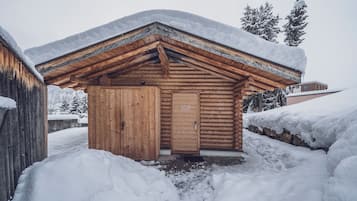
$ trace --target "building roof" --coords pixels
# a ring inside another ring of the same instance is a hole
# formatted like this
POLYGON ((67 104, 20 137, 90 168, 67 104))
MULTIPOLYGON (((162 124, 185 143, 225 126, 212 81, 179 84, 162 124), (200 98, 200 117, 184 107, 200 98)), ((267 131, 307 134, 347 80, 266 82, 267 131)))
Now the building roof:
POLYGON ((336 93, 344 90, 342 89, 328 89, 324 90, 318 90, 303 92, 295 93, 291 93, 286 96, 287 97, 293 97, 302 96, 315 95, 319 94, 332 93, 336 93))
POLYGON ((14 39, 5 29, 0 26, 0 42, 1 42, 11 50, 19 60, 21 60, 26 68, 37 78, 41 81, 43 81, 43 78, 41 74, 36 70, 35 66, 31 60, 25 55, 14 39))
POLYGON ((240 29, 192 14, 180 11, 166 10, 150 10, 131 15, 81 33, 73 35, 58 41, 52 42, 42 46, 32 48, 25 51, 25 54, 31 58, 36 65, 44 63, 79 50, 129 32, 144 26, 154 23, 160 23, 188 33, 214 42, 228 47, 281 65, 303 73, 306 65, 306 57, 304 51, 300 48, 285 46, 285 45, 269 42, 259 37, 244 31, 240 29))

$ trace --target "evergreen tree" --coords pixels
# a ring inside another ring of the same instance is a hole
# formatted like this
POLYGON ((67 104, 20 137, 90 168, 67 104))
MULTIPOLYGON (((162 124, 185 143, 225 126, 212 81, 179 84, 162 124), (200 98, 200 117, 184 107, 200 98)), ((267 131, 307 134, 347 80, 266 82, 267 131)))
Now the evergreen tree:
POLYGON ((88 104, 87 95, 85 95, 81 97, 80 100, 79 112, 82 114, 86 114, 88 111, 88 104))
POLYGON ((69 112, 72 114, 77 114, 81 113, 79 111, 80 104, 79 101, 79 98, 77 94, 76 93, 73 97, 70 107, 69 112))
POLYGON ((63 99, 62 103, 60 107, 60 111, 63 112, 68 112, 70 107, 70 106, 66 99, 63 99))
POLYGON ((273 6, 270 4, 266 2, 263 6, 262 4, 259 8, 252 8, 249 6, 246 7, 242 17, 241 20, 242 25, 242 29, 247 31, 253 34, 257 35, 266 40, 274 42, 278 42, 277 41, 276 39, 278 34, 280 31, 280 27, 279 29, 278 24, 280 19, 278 15, 275 16, 273 13, 273 6))
POLYGON ((287 22, 283 27, 285 35, 285 37, 284 41, 287 45, 292 46, 297 46, 302 43, 304 39, 302 36, 306 34, 304 30, 308 23, 307 21, 306 21, 308 17, 307 12, 307 6, 304 0, 296 0, 294 7, 286 18, 287 22))

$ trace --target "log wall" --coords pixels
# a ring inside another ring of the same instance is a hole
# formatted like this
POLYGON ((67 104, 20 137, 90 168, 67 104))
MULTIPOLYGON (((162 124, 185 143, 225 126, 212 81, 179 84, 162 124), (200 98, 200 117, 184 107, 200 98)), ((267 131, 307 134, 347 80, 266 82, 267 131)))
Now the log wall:
POLYGON ((160 65, 150 65, 141 67, 125 73, 117 77, 112 79, 112 85, 127 86, 147 85, 150 86, 159 86, 161 90, 161 148, 171 148, 171 131, 172 95, 173 92, 200 92, 200 149, 233 149, 237 148, 234 142, 234 108, 233 89, 234 81, 222 77, 218 75, 207 71, 171 61, 169 69, 168 77, 164 79, 163 70, 160 65))
POLYGON ((25 168, 37 161, 44 159, 47 155, 47 87, 34 76, 27 71, 26 66, 20 65, 18 60, 4 46, 0 46, 0 96, 8 97, 16 101, 18 108, 8 111, 0 129, 0 201, 6 201, 10 199, 16 187, 17 182, 20 175, 25 168), (22 75, 25 75, 26 80, 22 80, 22 75), (14 64, 15 66, 8 65, 4 67, 5 64, 14 64))

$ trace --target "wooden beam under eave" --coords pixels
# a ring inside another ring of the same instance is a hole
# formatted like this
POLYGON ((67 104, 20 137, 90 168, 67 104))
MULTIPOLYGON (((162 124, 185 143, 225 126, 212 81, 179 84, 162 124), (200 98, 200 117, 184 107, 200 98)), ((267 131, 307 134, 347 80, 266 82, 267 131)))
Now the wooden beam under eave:
POLYGON ((161 42, 165 48, 172 50, 181 54, 189 56, 197 61, 206 63, 216 67, 217 68, 225 69, 226 70, 237 74, 243 76, 248 77, 252 77, 260 82, 266 83, 272 86, 274 86, 278 88, 283 88, 287 85, 272 80, 256 74, 241 69, 243 65, 229 65, 221 62, 217 60, 212 59, 198 53, 187 50, 170 44, 165 42, 161 42))
POLYGON ((126 62, 131 59, 138 55, 142 54, 142 53, 156 48, 159 43, 159 41, 155 41, 157 42, 151 43, 149 44, 131 51, 125 53, 96 63, 85 66, 75 70, 69 72, 65 72, 60 75, 54 77, 50 79, 46 80, 46 82, 50 84, 57 85, 63 82, 63 80, 69 80, 70 75, 75 75, 79 77, 78 75, 79 75, 93 71, 98 71, 104 69, 108 67, 108 65, 120 64, 126 62))
POLYGON ((149 54, 139 55, 138 55, 128 62, 120 64, 121 65, 115 65, 108 67, 105 69, 95 73, 89 75, 84 78, 88 79, 94 79, 98 77, 103 75, 108 74, 121 70, 128 68, 133 67, 142 63, 144 63, 157 56, 157 54, 155 53, 147 53, 149 54))
POLYGON ((71 75, 70 78, 70 82, 72 82, 82 84, 92 84, 93 82, 89 80, 81 78, 79 78, 73 75, 71 75))
POLYGON ((170 65, 169 59, 167 55, 165 50, 161 44, 160 43, 157 47, 158 55, 159 53, 160 65, 161 63, 164 78, 168 78, 169 76, 169 63, 170 65))
POLYGON ((206 69, 208 71, 213 72, 220 75, 225 77, 226 78, 233 79, 234 81, 243 79, 241 78, 243 77, 234 73, 229 72, 211 65, 204 63, 183 55, 170 51, 166 52, 172 57, 173 57, 179 60, 179 62, 180 62, 188 66, 197 67, 202 69, 206 69))

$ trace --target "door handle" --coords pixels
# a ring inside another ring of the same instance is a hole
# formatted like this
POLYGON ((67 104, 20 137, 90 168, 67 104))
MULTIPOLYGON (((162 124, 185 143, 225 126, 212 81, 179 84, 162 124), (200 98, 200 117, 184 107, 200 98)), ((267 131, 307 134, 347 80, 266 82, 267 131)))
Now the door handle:
POLYGON ((198 125, 197 121, 194 121, 193 126, 195 131, 196 130, 198 129, 198 125))
POLYGON ((121 130, 124 130, 125 124, 125 122, 123 121, 121 121, 121 130))

